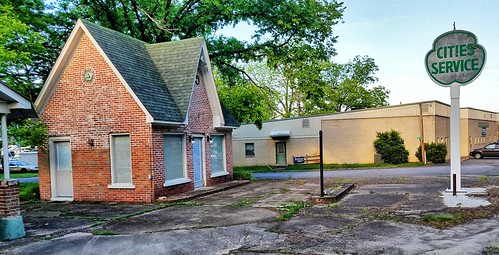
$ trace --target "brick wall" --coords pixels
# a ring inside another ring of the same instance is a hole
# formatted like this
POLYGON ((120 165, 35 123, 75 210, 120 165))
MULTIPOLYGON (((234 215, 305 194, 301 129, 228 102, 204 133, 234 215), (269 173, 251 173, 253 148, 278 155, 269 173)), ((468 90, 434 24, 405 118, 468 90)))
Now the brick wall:
MULTIPOLYGON (((149 145, 151 129, 146 122, 146 117, 144 113, 94 46, 85 34, 66 68, 50 100, 41 116, 42 120, 47 124, 49 137, 70 137, 72 160, 74 201, 108 201, 149 202, 153 201, 152 181, 147 178, 151 173, 151 161, 152 157, 149 145), (132 179, 135 189, 109 189, 108 185, 112 183, 111 179, 110 156, 110 135, 119 133, 130 134, 132 165, 132 179), (92 82, 84 81, 83 76, 85 70, 93 70, 94 78, 92 82), (93 139, 93 146, 88 143, 89 139, 93 139)), ((44 147, 39 155, 40 187, 41 199, 50 200, 52 196, 51 192, 48 147, 44 147)))
MULTIPOLYGON (((165 176, 163 146, 163 135, 166 133, 177 133, 186 134, 186 152, 187 174, 186 178, 194 179, 192 156, 192 144, 188 142, 187 137, 192 135, 203 136, 204 149, 205 171, 204 178, 207 186, 215 185, 224 182, 232 180, 232 137, 230 131, 222 132, 213 128, 213 117, 204 81, 201 78, 199 84, 194 84, 188 114, 188 126, 174 128, 158 127, 154 129, 153 139, 154 163, 154 171, 155 193, 156 197, 172 195, 193 190, 194 186, 192 182, 186 184, 164 187, 165 176), (219 177, 211 178, 210 145, 206 137, 213 134, 225 134, 226 156, 226 168, 230 175, 219 177)), ((198 69, 198 76, 203 77, 202 73, 198 69)))
MULTIPOLYGON (((231 131, 218 131, 213 128, 212 114, 204 82, 201 78, 199 85, 194 85, 192 99, 189 108, 189 125, 175 128, 151 126, 146 123, 146 116, 91 42, 85 35, 80 42, 55 89, 50 100, 41 116, 42 120, 47 124, 49 140, 58 137, 68 137, 71 144, 73 191, 75 201, 112 201, 135 202, 153 202, 155 197, 186 192, 194 189, 193 182, 180 185, 165 187, 163 137, 164 133, 178 133, 203 136, 205 156, 205 179, 208 186, 232 180, 232 142, 231 131), (112 183, 110 161, 110 138, 112 134, 130 134, 132 165, 132 181, 135 189, 111 189, 107 186, 112 183), (205 138, 211 134, 225 134, 227 172, 228 170, 230 175, 210 179, 210 145, 205 138), (84 70, 93 70, 94 78, 92 82, 88 82, 83 79, 84 70), (90 139, 94 145, 89 144, 90 139)), ((50 160, 49 145, 40 147, 39 154, 40 192, 42 200, 52 200, 50 160)), ((186 142, 187 178, 193 179, 192 144, 186 142)), ((202 77, 201 70, 197 74, 202 77)))
POLYGON ((0 180, 0 218, 7 218, 20 216, 19 187, 18 189, 19 183, 17 180, 0 180))

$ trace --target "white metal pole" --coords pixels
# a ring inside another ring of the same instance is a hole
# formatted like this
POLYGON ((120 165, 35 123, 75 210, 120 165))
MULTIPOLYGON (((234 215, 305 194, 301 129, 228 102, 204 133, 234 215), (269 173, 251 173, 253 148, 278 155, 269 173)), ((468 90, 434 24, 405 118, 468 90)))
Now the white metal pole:
POLYGON ((4 178, 5 179, 10 179, 9 159, 8 143, 7 138, 7 117, 6 119, 7 114, 2 114, 1 120, 2 130, 2 138, 3 158, 4 178))
POLYGON ((460 95, 460 85, 457 83, 452 83, 450 89, 451 102, 450 125, 450 160, 451 173, 450 178, 451 182, 450 191, 452 191, 455 186, 457 192, 462 192, 461 187, 461 171, 460 148, 460 103, 459 99, 460 95), (454 173, 456 176, 456 182, 454 187, 454 182, 453 177, 454 173))

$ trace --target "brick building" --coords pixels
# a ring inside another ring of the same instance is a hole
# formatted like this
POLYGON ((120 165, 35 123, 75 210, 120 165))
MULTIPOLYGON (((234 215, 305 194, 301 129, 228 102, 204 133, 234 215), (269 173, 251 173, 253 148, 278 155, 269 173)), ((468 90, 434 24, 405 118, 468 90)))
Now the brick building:
POLYGON ((148 44, 112 30, 79 19, 34 104, 48 128, 48 141, 45 147, 39 151, 39 175, 41 199, 47 200, 153 202, 157 197, 171 195, 232 180, 232 131, 239 124, 219 102, 206 46, 202 37, 166 43, 148 44))

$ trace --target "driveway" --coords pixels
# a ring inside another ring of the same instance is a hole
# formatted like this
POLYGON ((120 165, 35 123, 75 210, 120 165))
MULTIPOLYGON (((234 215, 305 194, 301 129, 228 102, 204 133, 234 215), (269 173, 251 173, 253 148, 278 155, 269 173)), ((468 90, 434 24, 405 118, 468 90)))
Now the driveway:
MULTIPOLYGON (((424 215, 449 213, 439 192, 448 186, 448 178, 420 178, 407 180, 386 178, 388 179, 371 179, 361 184, 338 203, 312 205, 308 203, 311 197, 318 193, 319 183, 317 179, 268 181, 257 181, 241 187, 180 203, 151 205, 108 203, 39 203, 23 204, 23 214, 28 237, 10 242, 0 242, 0 250, 6 254, 263 254, 479 254, 499 246, 499 218, 495 217, 475 220, 442 230, 419 223, 424 215), (289 213, 296 209, 296 214, 289 213)), ((466 186, 475 186, 480 182, 475 178, 465 178, 462 184, 466 186)), ((327 180, 326 187, 334 189, 337 185, 334 180, 327 180)), ((499 185, 499 180, 491 178, 484 185, 499 185)))

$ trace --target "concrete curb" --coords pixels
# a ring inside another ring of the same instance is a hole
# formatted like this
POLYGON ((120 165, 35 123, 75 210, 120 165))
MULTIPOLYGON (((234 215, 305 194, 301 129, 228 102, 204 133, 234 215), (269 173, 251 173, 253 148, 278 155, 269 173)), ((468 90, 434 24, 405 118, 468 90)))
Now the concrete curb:
POLYGON ((355 184, 342 184, 340 188, 340 189, 337 190, 322 197, 318 196, 312 196, 311 199, 313 204, 325 204, 338 202, 344 197, 352 190, 355 188, 355 184))
POLYGON ((233 181, 213 186, 201 188, 197 190, 177 195, 169 197, 159 197, 155 202, 163 203, 182 202, 180 201, 192 200, 192 199, 209 195, 223 191, 246 185, 251 182, 247 180, 241 180, 239 181, 233 181))

